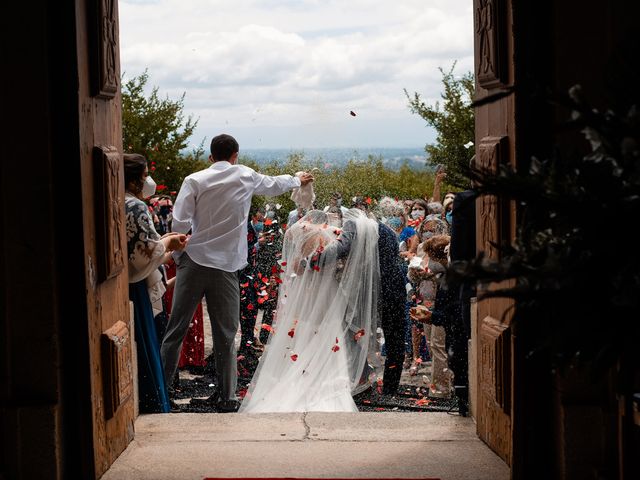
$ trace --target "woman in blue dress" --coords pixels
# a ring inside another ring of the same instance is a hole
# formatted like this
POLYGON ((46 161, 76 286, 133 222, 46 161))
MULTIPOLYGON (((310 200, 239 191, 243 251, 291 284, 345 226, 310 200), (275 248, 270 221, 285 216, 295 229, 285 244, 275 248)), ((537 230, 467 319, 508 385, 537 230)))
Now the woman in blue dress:
POLYGON ((159 267, 168 261, 173 250, 183 250, 187 240, 185 235, 169 233, 161 237, 156 231, 147 204, 142 200, 155 194, 155 184, 148 174, 147 160, 144 156, 137 154, 124 154, 125 185, 125 204, 128 259, 129 297, 134 306, 135 339, 137 351, 139 404, 139 413, 167 413, 175 409, 170 405, 161 362, 154 318, 162 309, 162 295, 165 289, 159 267))

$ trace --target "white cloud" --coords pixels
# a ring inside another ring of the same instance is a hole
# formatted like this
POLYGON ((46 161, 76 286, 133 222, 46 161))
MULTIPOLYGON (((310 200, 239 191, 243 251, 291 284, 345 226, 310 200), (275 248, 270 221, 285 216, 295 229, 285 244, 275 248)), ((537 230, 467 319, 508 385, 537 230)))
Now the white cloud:
MULTIPOLYGON (((196 145, 205 136, 210 137, 222 130, 248 132, 257 137, 261 129, 271 135, 270 145, 288 147, 301 139, 315 143, 307 146, 335 146, 345 131, 353 133, 354 146, 383 146, 379 142, 401 146, 422 145, 433 136, 422 119, 410 113, 403 90, 419 91, 426 100, 437 101, 441 90, 439 67, 449 68, 456 59, 458 72, 471 70, 473 63, 472 2, 468 0, 397 0, 392 3, 379 0, 120 0, 121 68, 127 79, 148 69, 151 84, 159 87, 161 93, 175 98, 185 92, 185 113, 200 119, 193 141, 196 145), (386 128, 390 135, 367 135, 371 131, 384 132, 386 128), (350 110, 361 112, 355 119, 347 115, 350 110), (323 133, 313 137, 313 129, 323 133), (330 137, 341 128, 341 134, 330 137)), ((256 146, 266 143, 252 139, 256 146)))

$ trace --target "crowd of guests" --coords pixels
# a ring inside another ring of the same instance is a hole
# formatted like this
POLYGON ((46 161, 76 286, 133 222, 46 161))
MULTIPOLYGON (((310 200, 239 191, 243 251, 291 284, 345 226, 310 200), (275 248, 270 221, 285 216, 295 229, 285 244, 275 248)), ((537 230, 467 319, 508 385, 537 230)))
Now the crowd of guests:
MULTIPOLYGON (((389 291, 379 307, 385 342, 381 350, 387 362, 383 379, 384 393, 392 395, 397 392, 402 370, 416 376, 422 364, 429 361, 426 379, 429 397, 440 399, 457 398, 461 415, 467 412, 467 341, 469 337, 469 302, 474 293, 469 285, 450 286, 443 281, 450 261, 470 259, 475 256, 475 221, 474 202, 468 200, 469 192, 448 192, 442 197, 440 190, 446 172, 436 173, 434 191, 429 198, 407 199, 354 197, 344 205, 342 195, 336 191, 325 206, 314 204, 313 208, 326 211, 333 227, 341 228, 343 214, 350 208, 360 208, 380 224, 380 261, 392 262, 403 273, 399 288, 389 291)), ((258 208, 253 208, 247 220, 247 265, 239 272, 240 294, 240 343, 238 358, 260 355, 269 336, 277 311, 281 251, 284 232, 307 213, 301 207, 288 212, 275 203, 267 203, 258 208), (261 310, 261 322, 257 322, 261 310)), ((172 283, 175 279, 175 266, 169 253, 180 248, 186 239, 171 232, 173 202, 169 196, 143 196, 146 170, 125 157, 128 202, 140 209, 143 198, 153 225, 138 226, 149 241, 160 245, 149 270, 157 271, 155 295, 150 294, 153 322, 140 322, 147 330, 136 333, 136 341, 142 340, 149 356, 157 356, 172 305, 172 283)), ((195 312, 182 346, 178 369, 202 369, 213 362, 205 357, 202 303, 195 312)), ((151 411, 178 411, 178 407, 161 395, 165 389, 180 387, 177 373, 172 385, 164 385, 161 372, 146 372, 138 374, 149 378, 148 389, 141 389, 141 396, 149 395, 151 411)), ((148 279, 142 281, 140 287, 150 292, 148 279)), ((146 404, 141 397, 141 412, 146 404)), ((386 279, 382 274, 383 291, 386 279)))

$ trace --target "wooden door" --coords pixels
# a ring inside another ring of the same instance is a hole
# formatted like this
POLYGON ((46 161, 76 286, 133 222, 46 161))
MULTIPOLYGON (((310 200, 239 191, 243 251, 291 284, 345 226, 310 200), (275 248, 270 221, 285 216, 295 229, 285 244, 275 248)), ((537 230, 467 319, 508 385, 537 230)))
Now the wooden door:
MULTIPOLYGON (((475 161, 483 167, 495 170, 499 164, 509 163, 515 165, 516 138, 515 131, 515 93, 509 93, 514 84, 512 17, 511 0, 473 0, 474 11, 476 100, 480 100, 499 92, 507 94, 495 100, 476 107, 475 161)), ((503 299, 491 299, 477 302, 477 325, 474 330, 477 334, 477 404, 475 408, 478 434, 509 466, 512 460, 512 396, 513 384, 511 315, 510 302, 503 299)), ((497 258, 499 253, 493 245, 512 237, 514 210, 510 203, 499 202, 495 197, 486 196, 477 200, 477 249, 492 258, 497 258)))
POLYGON ((76 0, 76 25, 78 65, 78 106, 84 237, 85 272, 92 410, 95 476, 100 477, 134 437, 135 404, 134 397, 133 334, 128 300, 127 255, 125 235, 120 81, 118 26, 118 0, 76 0))

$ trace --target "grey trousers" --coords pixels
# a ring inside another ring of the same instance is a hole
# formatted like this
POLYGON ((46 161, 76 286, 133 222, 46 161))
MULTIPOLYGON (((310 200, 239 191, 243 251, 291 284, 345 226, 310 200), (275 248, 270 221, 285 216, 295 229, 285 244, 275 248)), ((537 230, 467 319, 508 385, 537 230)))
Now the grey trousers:
POLYGON ((204 296, 206 298, 207 308, 211 323, 215 364, 217 375, 217 383, 221 400, 236 399, 237 375, 237 353, 235 343, 235 337, 239 327, 240 303, 238 272, 227 272, 195 263, 187 254, 183 252, 178 261, 172 308, 161 348, 161 354, 166 384, 170 387, 176 373, 183 342, 196 309, 204 296))

